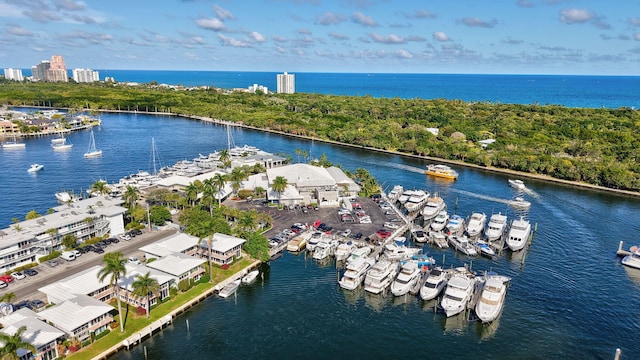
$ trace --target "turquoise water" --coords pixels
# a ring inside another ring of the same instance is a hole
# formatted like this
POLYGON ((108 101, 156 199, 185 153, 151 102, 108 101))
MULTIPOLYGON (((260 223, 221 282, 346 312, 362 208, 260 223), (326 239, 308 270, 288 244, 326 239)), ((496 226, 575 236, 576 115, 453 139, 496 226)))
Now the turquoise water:
MULTIPOLYGON (((237 145, 250 144, 271 152, 288 154, 295 158, 295 148, 306 150, 315 158, 325 153, 329 160, 353 171, 360 166, 366 168, 388 189, 397 184, 439 193, 454 211, 465 217, 478 210, 489 214, 500 211, 512 218, 522 214, 539 227, 530 249, 517 254, 506 253, 496 260, 478 258, 473 260, 473 269, 494 271, 513 278, 503 313, 496 327, 487 329, 462 318, 448 319, 433 313, 433 303, 424 304, 415 298, 377 298, 341 290, 337 284, 338 271, 333 264, 320 265, 302 256, 287 254, 267 268, 265 280, 239 290, 237 298, 210 298, 176 320, 173 326, 144 344, 151 359, 173 359, 188 354, 194 358, 246 358, 253 357, 276 358, 415 358, 558 359, 562 358, 611 359, 617 346, 623 349, 623 359, 635 358, 640 351, 637 339, 640 321, 636 315, 640 305, 640 273, 623 268, 614 255, 621 239, 629 245, 637 245, 640 232, 640 200, 526 180, 531 192, 525 195, 533 204, 529 212, 516 214, 503 202, 514 195, 505 176, 457 167, 461 179, 454 183, 436 181, 423 175, 426 162, 246 130, 235 129, 232 134, 237 145)), ((90 132, 83 131, 70 136, 74 149, 64 154, 52 151, 49 138, 27 139, 27 149, 15 151, 0 150, 0 224, 8 226, 12 217, 23 217, 32 208, 42 213, 56 204, 53 193, 62 189, 85 189, 98 178, 113 181, 132 172, 150 169, 151 137, 155 139, 163 166, 226 147, 226 131, 219 126, 169 117, 122 114, 103 114, 103 127, 94 131, 97 145, 105 154, 99 159, 84 159, 82 155, 88 147, 90 132), (43 163, 46 167, 34 176, 26 172, 31 162, 43 163)), ((459 266, 470 261, 452 252, 428 249, 440 263, 445 256, 445 266, 459 266)), ((142 346, 121 353, 114 358, 144 359, 142 346)))

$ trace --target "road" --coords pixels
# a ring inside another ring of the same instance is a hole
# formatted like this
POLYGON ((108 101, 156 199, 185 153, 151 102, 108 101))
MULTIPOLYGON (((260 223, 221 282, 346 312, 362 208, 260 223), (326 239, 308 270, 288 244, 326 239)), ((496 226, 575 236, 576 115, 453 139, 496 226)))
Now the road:
MULTIPOLYGON (((59 266, 52 267, 45 263, 33 268, 38 271, 37 275, 20 280, 15 280, 6 288, 0 290, 0 296, 10 292, 14 293, 18 299, 14 303, 24 300, 30 300, 37 299, 46 300, 45 295, 39 292, 38 289, 48 284, 53 283, 94 266, 102 263, 103 255, 92 252, 83 255, 73 261, 68 262, 60 259, 58 260, 59 266)), ((143 255, 139 248, 175 233, 177 230, 160 230, 162 231, 146 232, 133 238, 129 241, 121 241, 115 244, 109 244, 104 253, 118 251, 122 252, 125 257, 143 255)))

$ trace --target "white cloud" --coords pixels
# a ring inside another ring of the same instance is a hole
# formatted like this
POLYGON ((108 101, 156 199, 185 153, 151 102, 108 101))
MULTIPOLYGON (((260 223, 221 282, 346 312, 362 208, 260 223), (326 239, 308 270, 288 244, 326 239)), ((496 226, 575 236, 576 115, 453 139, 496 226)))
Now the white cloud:
POLYGON ((54 0, 53 2, 56 8, 56 9, 60 10, 75 11, 83 10, 87 7, 85 3, 81 1, 65 0, 54 0))
POLYGON ((403 49, 395 51, 395 55, 399 58, 409 59, 413 58, 413 55, 411 53, 404 49, 403 49))
POLYGON ((590 21, 595 17, 592 13, 588 11, 583 9, 572 8, 570 9, 563 9, 560 13, 560 21, 567 24, 581 23, 585 23, 590 21))
POLYGON ((275 42, 283 43, 289 41, 286 38, 278 35, 273 35, 272 38, 275 42))
POLYGON ((414 11, 414 13, 410 14, 404 13, 405 18, 424 19, 428 19, 435 18, 438 16, 433 13, 427 10, 421 9, 419 9, 414 11))
POLYGON ((443 32, 434 32, 433 35, 433 39, 437 41, 450 41, 450 38, 443 32))
POLYGON ((636 17, 632 17, 629 19, 629 23, 633 26, 640 26, 640 18, 636 17))
POLYGON ((322 24, 323 25, 329 25, 338 24, 346 20, 346 18, 344 15, 337 13, 329 12, 328 12, 321 14, 318 18, 318 23, 322 24))
POLYGON ((401 44, 406 43, 406 41, 403 37, 393 34, 391 34, 387 36, 382 36, 375 33, 372 33, 367 35, 375 42, 389 44, 401 44))
POLYGON ((265 42, 267 41, 265 37, 261 34, 257 32, 254 31, 249 34, 253 39, 256 42, 261 42, 259 43, 265 42))
POLYGON ((224 20, 227 19, 235 19, 235 18, 231 12, 225 9, 224 9, 216 4, 213 4, 213 9, 216 14, 217 18, 224 20))
POLYGON ((196 20, 196 24, 200 27, 206 29, 216 31, 222 31, 226 30, 226 27, 224 23, 220 20, 216 18, 202 18, 196 20))
POLYGON ((456 21, 470 27, 477 27, 492 28, 497 24, 497 20, 494 19, 490 21, 485 21, 478 18, 463 18, 463 19, 456 21))
POLYGON ((349 36, 347 35, 335 32, 331 32, 327 34, 329 35, 328 36, 335 40, 345 40, 349 39, 349 36))
POLYGON ((7 28, 6 32, 12 35, 19 36, 30 37, 34 36, 34 33, 18 25, 8 25, 8 30, 7 28))
POLYGON ((246 48, 248 47, 252 47, 252 45, 246 41, 233 38, 220 34, 218 34, 218 37, 220 41, 223 46, 238 47, 242 47, 246 48))
POLYGON ((352 20, 357 23, 365 26, 369 26, 374 27, 379 25, 370 17, 363 14, 359 12, 355 12, 352 16, 352 20))

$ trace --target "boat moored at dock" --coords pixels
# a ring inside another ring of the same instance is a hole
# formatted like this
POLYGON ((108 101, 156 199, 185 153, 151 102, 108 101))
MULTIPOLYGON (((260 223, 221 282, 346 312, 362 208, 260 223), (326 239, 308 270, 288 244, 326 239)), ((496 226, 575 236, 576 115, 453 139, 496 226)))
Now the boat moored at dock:
POLYGON ((485 231, 485 236, 488 242, 499 240, 503 237, 507 227, 507 216, 500 213, 492 214, 489 220, 489 222, 485 231))
POLYGON ((344 289, 349 290, 354 290, 360 286, 363 282, 367 272, 376 260, 368 257, 361 257, 352 261, 347 264, 346 269, 342 277, 339 281, 339 285, 344 289))
POLYGON ((241 280, 237 279, 232 281, 227 284, 219 291, 218 295, 223 298, 225 298, 229 296, 234 294, 237 290, 240 284, 241 284, 241 280))
POLYGON ((385 259, 381 259, 373 265, 368 271, 365 277, 364 286, 365 291, 375 294, 383 293, 391 284, 394 280, 399 270, 399 264, 385 259))
POLYGON ((518 251, 523 249, 526 245, 529 238, 531 234, 531 226, 530 222, 522 217, 519 219, 512 221, 506 240, 507 246, 513 251, 518 251))
POLYGON ((496 320, 502 311, 504 304, 506 293, 507 284, 510 279, 507 277, 495 275, 497 276, 487 276, 485 280, 481 295, 476 305, 475 310, 476 315, 484 324, 496 320))

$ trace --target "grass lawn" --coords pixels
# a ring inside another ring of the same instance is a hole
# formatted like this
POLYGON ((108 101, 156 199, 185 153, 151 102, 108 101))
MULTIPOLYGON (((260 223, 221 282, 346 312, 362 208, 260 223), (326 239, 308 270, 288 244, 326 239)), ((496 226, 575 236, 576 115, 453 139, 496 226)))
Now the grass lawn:
MULTIPOLYGON (((213 270, 213 283, 199 284, 196 285, 184 293, 179 293, 166 301, 152 308, 150 312, 150 318, 136 315, 136 308, 129 306, 127 311, 126 304, 122 304, 124 314, 126 315, 125 324, 125 332, 121 333, 120 328, 112 329, 110 333, 92 344, 67 357, 67 359, 76 360, 90 360, 99 355, 113 346, 120 343, 136 332, 142 329, 188 302, 211 287, 253 263, 256 260, 246 257, 232 264, 228 270, 223 270, 219 267, 214 265, 213 270)), ((115 320, 119 321, 119 317, 116 315, 115 320)), ((117 307, 115 303, 112 304, 117 307)), ((208 271, 208 265, 206 267, 208 271)))

